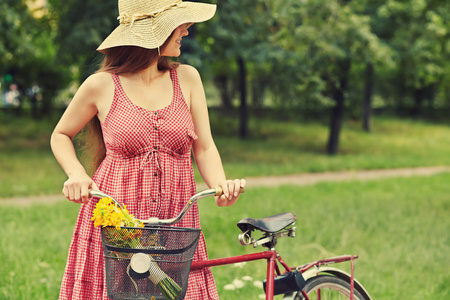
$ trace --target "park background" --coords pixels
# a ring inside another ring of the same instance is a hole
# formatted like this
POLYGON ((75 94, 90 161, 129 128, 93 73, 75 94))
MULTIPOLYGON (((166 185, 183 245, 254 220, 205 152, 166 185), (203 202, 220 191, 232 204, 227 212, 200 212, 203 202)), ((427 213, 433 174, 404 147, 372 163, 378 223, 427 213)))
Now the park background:
MULTIPOLYGON (((435 0, 312 1, 272 0, 219 0, 217 15, 211 21, 191 27, 189 38, 183 39, 181 62, 195 66, 202 75, 209 104, 212 130, 229 177, 258 177, 290 174, 449 166, 450 134, 450 2, 435 0)), ((0 76, 2 100, 0 115, 0 211, 2 241, 0 245, 0 299, 56 299, 78 207, 61 199, 53 202, 66 178, 49 150, 49 137, 56 122, 81 82, 98 67, 102 57, 94 50, 117 24, 117 1, 73 0, 22 1, 4 0, 0 3, 0 76), (6 94, 14 83, 21 95, 10 103, 4 102, 6 94), (28 197, 38 200, 25 204, 20 200, 28 197)), ((444 171, 433 175, 383 179, 324 182, 305 186, 287 185, 248 188, 240 202, 232 208, 219 209, 207 201, 200 203, 202 224, 211 257, 254 252, 237 244, 235 222, 244 217, 261 217, 286 211, 293 211, 299 217, 296 239, 280 241, 279 247, 286 261, 299 264, 332 255, 359 254, 355 274, 375 299, 448 299, 450 295, 449 257, 450 244, 449 231, 450 226, 449 173, 444 171)), ((263 292, 254 284, 264 277, 263 265, 250 263, 241 268, 230 267, 213 269, 221 299, 256 299, 263 292), (241 280, 245 275, 253 278, 249 281, 241 280)))

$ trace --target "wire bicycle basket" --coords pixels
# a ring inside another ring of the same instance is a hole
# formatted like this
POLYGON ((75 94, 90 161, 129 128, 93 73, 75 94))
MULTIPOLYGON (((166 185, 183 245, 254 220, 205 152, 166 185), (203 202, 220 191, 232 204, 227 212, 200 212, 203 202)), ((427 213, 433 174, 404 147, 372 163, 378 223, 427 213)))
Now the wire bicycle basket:
POLYGON ((168 300, 183 299, 186 293, 191 263, 198 241, 201 230, 193 228, 158 226, 153 225, 140 228, 136 227, 122 227, 118 229, 112 226, 102 227, 102 240, 105 262, 106 281, 108 297, 112 299, 135 300, 133 299, 168 300))

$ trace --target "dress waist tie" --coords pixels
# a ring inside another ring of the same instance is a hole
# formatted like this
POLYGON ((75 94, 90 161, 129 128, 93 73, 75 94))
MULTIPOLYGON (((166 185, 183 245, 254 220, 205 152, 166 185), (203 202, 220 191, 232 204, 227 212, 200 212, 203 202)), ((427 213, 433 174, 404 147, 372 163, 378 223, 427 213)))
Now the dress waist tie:
POLYGON ((144 153, 140 165, 140 169, 144 170, 146 164, 152 162, 153 160, 160 174, 161 178, 161 192, 163 195, 166 194, 166 187, 170 186, 169 180, 171 179, 174 171, 174 164, 167 165, 162 162, 160 157, 161 153, 166 153, 177 159, 182 160, 190 158, 190 152, 182 154, 177 153, 167 149, 161 148, 156 149, 152 149, 144 153))

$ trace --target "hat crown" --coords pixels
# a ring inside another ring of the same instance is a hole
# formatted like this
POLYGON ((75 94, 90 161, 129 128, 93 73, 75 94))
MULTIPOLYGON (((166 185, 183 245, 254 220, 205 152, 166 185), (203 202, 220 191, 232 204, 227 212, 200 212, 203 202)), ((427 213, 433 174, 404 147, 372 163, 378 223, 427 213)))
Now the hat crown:
POLYGON ((119 0, 118 3, 119 15, 124 13, 128 14, 143 13, 150 13, 159 11, 167 7, 178 3, 178 4, 183 2, 180 0, 119 0))
POLYGON ((148 49, 155 49, 160 47, 177 27, 186 23, 196 23, 203 22, 212 18, 216 10, 216 5, 207 3, 177 0, 118 0, 119 16, 118 15, 119 24, 114 30, 102 43, 97 49, 100 53, 109 48, 121 46, 133 46, 142 47, 148 49))

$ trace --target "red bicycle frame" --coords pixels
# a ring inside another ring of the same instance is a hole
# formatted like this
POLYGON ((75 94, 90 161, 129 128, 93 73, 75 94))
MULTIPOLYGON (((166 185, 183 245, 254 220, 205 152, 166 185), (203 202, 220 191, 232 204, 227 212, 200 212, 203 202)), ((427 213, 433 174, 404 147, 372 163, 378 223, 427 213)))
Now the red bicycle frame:
MULTIPOLYGON (((348 261, 352 261, 352 268, 350 281, 351 291, 351 295, 350 299, 352 299, 354 284, 354 275, 353 260, 359 257, 358 256, 348 255, 319 260, 297 267, 292 268, 288 266, 275 250, 269 250, 267 251, 230 257, 205 260, 203 261, 193 261, 191 265, 191 270, 195 270, 207 267, 211 267, 252 261, 266 259, 267 261, 266 294, 266 300, 273 300, 274 294, 274 283, 275 275, 281 275, 281 272, 277 263, 277 261, 283 266, 286 273, 296 269, 303 273, 313 267, 321 267, 319 266, 348 261)), ((303 296, 308 300, 309 298, 306 293, 307 292, 302 291, 303 296)))
MULTIPOLYGON (((268 264, 267 271, 266 296, 266 300, 273 300, 273 289, 274 285, 275 269, 278 269, 278 266, 276 265, 277 253, 275 250, 266 251, 257 253, 242 255, 230 257, 213 259, 202 261, 196 261, 192 262, 191 266, 191 270, 202 269, 200 268, 232 264, 257 260, 266 259, 268 264)), ((283 262, 282 264, 290 270, 283 262)))
MULTIPOLYGON (((277 233, 272 233, 264 238, 259 245, 264 246, 271 250, 256 253, 243 255, 192 262, 191 266, 191 270, 195 270, 207 267, 219 266, 264 259, 267 260, 266 295, 266 300, 274 300, 275 277, 294 270, 300 272, 306 280, 321 273, 330 273, 350 283, 350 300, 352 300, 354 288, 364 295, 364 299, 371 299, 363 287, 354 278, 354 260, 359 256, 347 255, 319 260, 299 266, 293 267, 288 266, 274 248, 277 238, 292 236, 295 227, 290 230, 283 232, 278 237, 277 233), (320 266, 343 262, 351 261, 351 274, 348 274, 338 269, 320 266), (283 274, 280 270, 279 263, 285 268, 283 274)), ((222 189, 210 189, 198 193, 192 196, 178 216, 171 219, 161 219, 154 217, 141 221, 149 225, 173 225, 180 221, 192 206, 200 199, 205 197, 214 195, 218 196, 222 194, 222 189)), ((107 197, 118 203, 110 196, 100 191, 89 191, 90 197, 99 199, 107 197)), ((308 296, 304 290, 301 291, 305 299, 309 300, 308 296)), ((243 245, 248 245, 251 241, 244 241, 243 245)), ((298 285, 293 289, 299 289, 298 285)), ((291 294, 292 290, 286 292, 291 294)))

